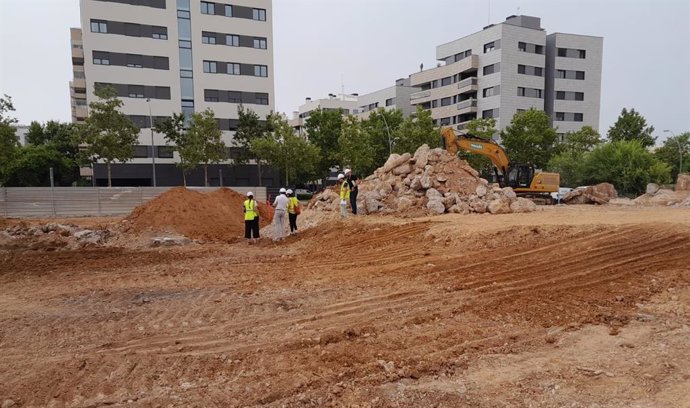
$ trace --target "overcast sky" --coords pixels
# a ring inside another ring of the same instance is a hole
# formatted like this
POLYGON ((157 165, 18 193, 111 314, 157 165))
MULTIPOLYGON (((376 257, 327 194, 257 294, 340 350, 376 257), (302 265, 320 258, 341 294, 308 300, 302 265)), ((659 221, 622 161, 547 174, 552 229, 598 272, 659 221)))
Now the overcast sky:
MULTIPOLYGON (((435 46, 481 30, 489 22, 497 24, 513 13, 538 16, 547 32, 564 32, 604 37, 604 49, 600 130, 604 135, 623 107, 635 108, 657 129, 655 133, 665 139, 662 129, 670 129, 677 133, 690 130, 690 0, 434 0, 274 0, 274 39, 276 110, 290 114, 308 97, 321 98, 329 93, 352 92, 365 93, 393 85, 395 80, 418 70, 420 63, 427 67, 435 67, 435 46)), ((78 0, 0 0, 0 93, 12 95, 20 123, 28 124, 32 120, 70 120, 68 83, 71 78, 69 27, 79 25, 78 0)))

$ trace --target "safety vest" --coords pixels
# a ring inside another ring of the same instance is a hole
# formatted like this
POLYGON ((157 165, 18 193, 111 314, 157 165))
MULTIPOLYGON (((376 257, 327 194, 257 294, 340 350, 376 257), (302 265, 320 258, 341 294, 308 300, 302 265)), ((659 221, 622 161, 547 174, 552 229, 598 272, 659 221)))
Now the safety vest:
POLYGON ((299 202, 297 198, 295 197, 289 197, 288 208, 288 212, 291 214, 295 214, 295 209, 298 205, 299 207, 299 202))
POLYGON ((255 206, 256 204, 254 200, 250 200, 248 199, 244 201, 244 209, 245 215, 244 217, 245 221, 251 221, 255 219, 258 215, 255 210, 255 206))
POLYGON ((344 180, 341 185, 340 190, 340 198, 341 200, 345 200, 349 199, 350 195, 350 189, 347 180, 344 180))

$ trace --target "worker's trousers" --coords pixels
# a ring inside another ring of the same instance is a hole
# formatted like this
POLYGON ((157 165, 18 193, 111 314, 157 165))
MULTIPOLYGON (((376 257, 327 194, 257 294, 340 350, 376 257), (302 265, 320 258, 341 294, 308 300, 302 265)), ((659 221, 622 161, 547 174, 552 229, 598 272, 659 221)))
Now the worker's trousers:
POLYGON ((283 239, 285 232, 285 224, 286 212, 283 210, 275 210, 274 217, 275 235, 275 239, 283 239))

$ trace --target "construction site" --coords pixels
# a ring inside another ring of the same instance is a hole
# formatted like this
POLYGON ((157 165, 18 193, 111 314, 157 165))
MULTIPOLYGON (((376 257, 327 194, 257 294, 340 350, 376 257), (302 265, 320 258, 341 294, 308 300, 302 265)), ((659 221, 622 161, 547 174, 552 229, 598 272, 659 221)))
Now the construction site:
POLYGON ((608 197, 597 187, 578 191, 574 205, 536 205, 508 188, 497 187, 483 179, 469 165, 442 150, 422 147, 414 154, 396 155, 361 183, 361 214, 340 219, 337 192, 327 190, 311 199, 298 218, 299 233, 279 242, 271 241, 273 208, 259 205, 262 239, 252 246, 243 241, 243 195, 227 188, 207 194, 175 187, 122 217, 0 219, 0 403, 4 407, 469 407, 690 407, 690 183, 679 178, 675 191, 651 186, 646 194, 634 200, 608 197))

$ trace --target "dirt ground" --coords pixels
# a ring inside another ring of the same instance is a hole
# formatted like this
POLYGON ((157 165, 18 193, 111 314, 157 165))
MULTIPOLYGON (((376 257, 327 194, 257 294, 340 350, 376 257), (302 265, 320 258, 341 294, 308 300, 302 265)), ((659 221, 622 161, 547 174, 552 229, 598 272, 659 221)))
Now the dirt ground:
MULTIPOLYGON (((0 400, 23 407, 622 407, 690 407, 690 209, 561 206, 527 214, 487 215, 450 215, 416 219, 380 216, 335 221, 307 230, 279 244, 208 244, 166 248, 107 247, 75 251, 0 251, 0 400)), ((88 225, 118 224, 119 219, 68 220, 88 225)))

